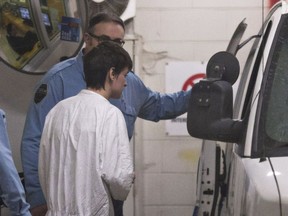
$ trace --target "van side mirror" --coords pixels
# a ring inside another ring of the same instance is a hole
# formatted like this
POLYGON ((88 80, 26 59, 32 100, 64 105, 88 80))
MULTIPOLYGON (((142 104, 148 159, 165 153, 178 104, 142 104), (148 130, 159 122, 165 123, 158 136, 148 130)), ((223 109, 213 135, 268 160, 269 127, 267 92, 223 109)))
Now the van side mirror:
POLYGON ((232 86, 238 78, 240 66, 236 57, 228 52, 220 52, 211 57, 207 65, 206 78, 195 84, 192 90, 188 108, 187 121, 187 128, 190 135, 197 138, 210 140, 214 140, 228 142, 236 142, 239 140, 242 129, 242 121, 233 120, 233 91, 232 86))

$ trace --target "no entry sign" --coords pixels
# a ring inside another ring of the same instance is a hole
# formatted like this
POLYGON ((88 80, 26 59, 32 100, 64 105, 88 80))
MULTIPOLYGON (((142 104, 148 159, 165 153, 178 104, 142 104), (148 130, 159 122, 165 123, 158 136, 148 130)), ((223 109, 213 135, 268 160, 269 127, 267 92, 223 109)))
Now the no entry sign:
POLYGON ((183 85, 182 90, 186 91, 193 87, 195 83, 196 83, 200 80, 198 79, 201 79, 205 77, 205 74, 202 72, 195 74, 188 78, 183 85))
MULTIPOLYGON (((166 64, 165 73, 165 77, 166 93, 172 93, 177 92, 182 90, 186 91, 192 89, 194 84, 198 82, 205 77, 206 67, 206 62, 196 62, 170 62, 166 64)), ((186 125, 187 119, 187 115, 186 113, 176 118, 171 120, 166 120, 166 131, 167 135, 174 136, 189 136, 186 125)))

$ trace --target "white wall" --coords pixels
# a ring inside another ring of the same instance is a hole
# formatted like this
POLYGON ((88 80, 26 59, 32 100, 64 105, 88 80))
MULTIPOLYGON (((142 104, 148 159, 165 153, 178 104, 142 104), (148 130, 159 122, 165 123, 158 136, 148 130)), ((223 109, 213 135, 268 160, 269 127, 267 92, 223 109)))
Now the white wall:
MULTIPOLYGON (((217 52, 225 50, 231 37, 239 23, 245 18, 248 26, 242 39, 258 33, 265 11, 262 15, 262 0, 205 0, 136 0, 135 31, 139 39, 137 43, 138 72, 147 86, 156 91, 165 92, 165 63, 176 60, 183 61, 208 61, 211 56, 217 52)), ((201 147, 201 141, 188 136, 184 137, 170 137, 165 134, 165 121, 156 123, 145 121, 138 119, 136 130, 136 172, 137 176, 135 186, 136 216, 191 216, 195 202, 196 188, 197 163, 201 147)), ((251 43, 237 54, 242 69, 251 43)), ((268 4, 264 1, 264 8, 268 4)))

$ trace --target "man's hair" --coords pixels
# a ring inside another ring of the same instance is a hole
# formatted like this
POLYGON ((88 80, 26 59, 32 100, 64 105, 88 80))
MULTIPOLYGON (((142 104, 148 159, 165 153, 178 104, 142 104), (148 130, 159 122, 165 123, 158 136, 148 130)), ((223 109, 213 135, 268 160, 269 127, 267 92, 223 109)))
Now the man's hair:
POLYGON ((10 22, 6 27, 6 31, 9 36, 12 34, 12 30, 13 26, 10 22))
POLYGON ((125 32, 125 25, 122 19, 117 16, 113 14, 102 12, 100 13, 99 13, 90 19, 89 24, 87 31, 88 32, 93 32, 93 29, 95 25, 100 23, 103 22, 113 22, 122 26, 125 32))
POLYGON ((106 78, 108 71, 112 68, 114 69, 114 73, 118 76, 123 69, 128 68, 128 70, 132 70, 132 61, 127 51, 120 46, 116 43, 111 41, 106 41, 101 43, 96 47, 95 47, 83 57, 85 79, 86 81, 87 87, 99 89, 103 88, 104 89, 106 78))

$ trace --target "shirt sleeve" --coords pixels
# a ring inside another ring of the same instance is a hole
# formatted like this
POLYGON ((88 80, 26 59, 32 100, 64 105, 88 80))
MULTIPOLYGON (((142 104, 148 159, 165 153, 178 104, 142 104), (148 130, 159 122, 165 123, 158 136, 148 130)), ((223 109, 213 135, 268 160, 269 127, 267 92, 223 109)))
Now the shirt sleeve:
POLYGON ((13 160, 5 122, 4 113, 1 109, 0 111, 0 174, 0 195, 4 202, 8 207, 13 215, 17 215, 30 216, 29 208, 29 204, 26 202, 24 189, 19 177, 18 173, 13 160))
POLYGON ((21 155, 22 163, 24 174, 27 200, 30 204, 32 208, 46 203, 45 199, 40 186, 38 174, 38 158, 40 142, 41 136, 45 121, 45 117, 51 109, 56 104, 61 100, 63 89, 63 84, 60 76, 55 76, 48 80, 44 80, 40 83, 36 89, 33 101, 30 105, 26 118, 22 139, 21 146, 21 155))
POLYGON ((123 115, 116 107, 114 112, 110 112, 109 116, 103 129, 103 165, 102 176, 108 187, 111 194, 114 199, 119 200, 125 200, 127 197, 131 188, 134 177, 133 170, 133 162, 131 154, 129 141, 126 127, 123 115))
POLYGON ((191 94, 191 90, 187 91, 180 91, 173 93, 160 93, 152 90, 144 85, 137 75, 133 74, 134 82, 138 84, 134 86, 132 91, 135 95, 136 93, 135 98, 141 98, 141 106, 139 110, 138 117, 147 120, 154 121, 156 122, 160 120, 171 119, 183 114, 187 112, 188 108, 189 99, 191 94))
POLYGON ((187 91, 178 91, 180 92, 162 94, 158 92, 152 90, 144 85, 140 78, 134 73, 130 72, 126 78, 127 82, 127 87, 124 89, 122 99, 110 99, 110 102, 121 110, 124 115, 127 127, 129 138, 133 137, 134 125, 137 117, 148 120, 156 122, 160 120, 171 119, 175 118, 180 115, 186 113, 188 109, 189 99, 191 94, 191 90, 187 91))

